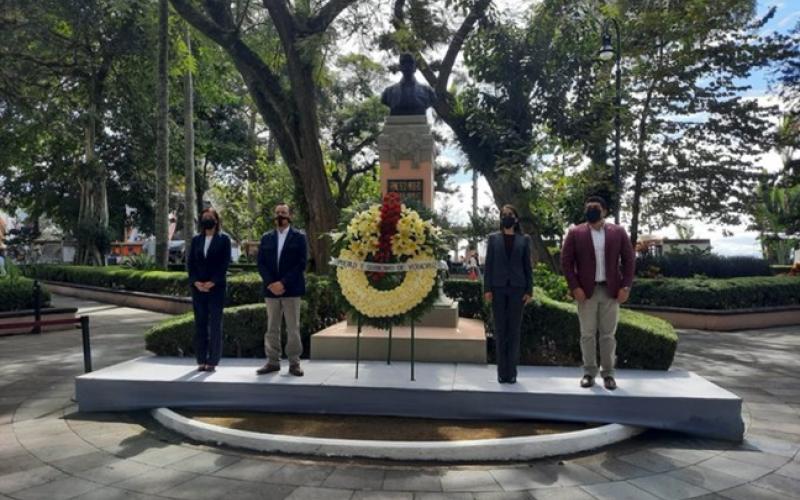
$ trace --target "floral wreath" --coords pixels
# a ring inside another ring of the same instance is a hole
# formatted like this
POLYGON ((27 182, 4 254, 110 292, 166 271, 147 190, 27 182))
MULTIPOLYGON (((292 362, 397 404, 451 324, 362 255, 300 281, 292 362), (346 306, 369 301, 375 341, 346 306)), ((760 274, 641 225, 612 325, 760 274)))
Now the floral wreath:
POLYGON ((338 284, 349 308, 363 323, 382 328, 407 323, 418 318, 430 309, 438 296, 437 278, 441 269, 439 262, 447 250, 443 242, 441 230, 428 220, 423 220, 418 211, 402 204, 399 194, 391 192, 385 195, 382 203, 363 207, 350 220, 343 223, 340 232, 334 234, 333 258, 332 263, 337 267, 336 274, 338 284))

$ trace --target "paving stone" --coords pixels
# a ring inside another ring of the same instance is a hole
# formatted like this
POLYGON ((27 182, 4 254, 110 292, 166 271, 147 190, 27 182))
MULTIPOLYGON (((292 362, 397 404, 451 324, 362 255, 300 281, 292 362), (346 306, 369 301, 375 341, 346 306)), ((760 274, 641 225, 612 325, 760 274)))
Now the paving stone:
POLYGON ((266 481, 272 483, 300 486, 320 486, 334 470, 333 467, 310 465, 295 464, 289 463, 269 475, 266 481))
POLYGON ((658 498, 626 481, 618 481, 593 485, 583 486, 581 488, 593 496, 600 500, 659 500, 658 498))
POLYGON ((256 460, 244 458, 213 473, 214 475, 229 478, 250 481, 268 481, 268 477, 277 470, 283 467, 284 463, 261 460, 256 460))
POLYGON ((414 496, 412 492, 401 492, 379 491, 355 491, 350 500, 412 500, 414 496))
POLYGON ((629 479, 649 475, 653 472, 613 457, 608 457, 599 462, 583 463, 584 467, 599 474, 612 481, 629 479))
POLYGON ((0 493, 8 494, 42 484, 50 482, 54 480, 68 477, 66 474, 50 466, 41 466, 30 469, 24 470, 14 472, 0 476, 0 493))
POLYGON ((179 499, 213 500, 223 498, 237 499, 233 492, 247 484, 239 480, 221 478, 212 476, 197 476, 174 486, 170 488, 159 492, 159 495, 179 499))
POLYGON ((295 489, 287 498, 287 500, 317 500, 321 499, 330 500, 349 500, 354 492, 351 490, 326 488, 302 486, 295 489))
POLYGON ((800 462, 795 461, 791 461, 776 471, 776 473, 782 475, 798 480, 800 480, 800 462))
POLYGON ((767 453, 757 450, 739 449, 741 450, 730 450, 723 453, 719 456, 742 462, 770 468, 778 468, 787 463, 791 459, 784 456, 767 453))
POLYGON ((144 474, 152 474, 160 469, 150 466, 129 460, 117 459, 116 461, 93 469, 76 473, 77 476, 102 484, 109 485, 113 484, 140 476, 144 474))
POLYGON ((689 462, 672 458, 647 450, 644 450, 633 453, 619 456, 618 459, 641 468, 654 472, 665 472, 690 465, 689 462))
POLYGON ((168 467, 173 469, 201 474, 212 473, 239 461, 239 457, 219 453, 207 452, 201 452, 194 454, 170 464, 168 467))
POLYGON ((709 493, 709 490, 681 480, 668 474, 660 474, 649 476, 633 479, 628 482, 656 496, 666 500, 678 500, 698 496, 709 493))
POLYGON ((480 470, 452 470, 444 473, 441 478, 442 488, 444 492, 455 492, 459 491, 466 492, 480 492, 503 491, 502 488, 488 471, 480 470))
POLYGON ((133 477, 114 484, 115 487, 143 493, 155 494, 166 490, 190 480, 197 476, 193 474, 169 469, 157 469, 150 472, 133 477))
POLYGON ((557 477, 548 476, 532 468, 507 468, 503 469, 492 469, 491 472, 498 484, 506 491, 515 491, 528 490, 558 486, 556 483, 557 477))
POLYGON ((120 461, 117 457, 101 450, 96 450, 93 452, 76 456, 50 461, 49 465, 69 473, 74 473, 81 472, 99 467, 120 461))
POLYGON ((414 500, 473 500, 474 498, 472 493, 460 492, 419 492, 414 494, 414 500))
POLYGON ((323 487, 330 488, 348 489, 357 490, 380 490, 382 486, 384 478, 384 470, 377 468, 349 467, 342 467, 334 470, 325 480, 322 484, 323 487))
POLYGON ((721 472, 729 474, 733 474, 749 481, 770 473, 772 469, 731 459, 722 456, 718 456, 700 463, 701 466, 721 472))
POLYGON ((736 500, 786 500, 786 496, 768 489, 761 488, 750 484, 747 484, 717 493, 727 499, 736 500))
POLYGON ((504 492, 481 492, 473 493, 475 500, 530 500, 534 498, 531 492, 522 491, 508 492, 502 491, 504 492))
POLYGON ((784 495, 788 498, 800 498, 800 481, 776 474, 771 474, 751 483, 755 486, 771 490, 784 495))
POLYGON ((534 490, 530 493, 535 500, 595 500, 595 497, 591 495, 584 490, 577 486, 567 487, 551 488, 534 490))
POLYGON ((43 499, 52 500, 66 500, 98 488, 101 485, 76 477, 66 477, 60 479, 13 493, 14 497, 21 500, 39 500, 43 499))
POLYGON ((386 470, 384 479, 383 490, 409 491, 416 492, 424 491, 435 492, 442 492, 441 478, 441 474, 402 470, 386 470))
POLYGON ((154 500, 162 497, 157 497, 150 495, 143 494, 127 490, 119 489, 112 487, 101 487, 74 498, 71 500, 154 500))
POLYGON ((675 470, 668 473, 670 476, 706 489, 713 492, 731 488, 746 483, 747 479, 731 474, 725 473, 699 465, 695 465, 682 469, 675 470))

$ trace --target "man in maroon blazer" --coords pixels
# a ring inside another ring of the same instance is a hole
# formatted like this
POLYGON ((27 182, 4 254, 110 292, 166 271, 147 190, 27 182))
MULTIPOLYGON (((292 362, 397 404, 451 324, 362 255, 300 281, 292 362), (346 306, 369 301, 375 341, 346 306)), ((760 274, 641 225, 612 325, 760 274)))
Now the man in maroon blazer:
POLYGON ((584 376, 581 380, 581 386, 585 388, 592 387, 598 371, 597 360, 597 333, 599 333, 601 375, 608 390, 613 390, 617 387, 614 374, 616 344, 615 335, 618 321, 619 305, 627 301, 633 280, 635 267, 635 254, 629 237, 623 227, 604 221, 608 213, 608 204, 602 197, 592 196, 585 201, 586 223, 575 226, 568 233, 561 252, 561 265, 573 297, 577 302, 581 336, 580 340, 583 363, 584 376))

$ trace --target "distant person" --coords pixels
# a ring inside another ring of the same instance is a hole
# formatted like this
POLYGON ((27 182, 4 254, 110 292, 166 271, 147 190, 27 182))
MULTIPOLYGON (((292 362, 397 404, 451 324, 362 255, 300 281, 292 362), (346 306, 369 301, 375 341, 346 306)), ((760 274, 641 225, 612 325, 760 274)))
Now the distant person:
POLYGON ((635 254, 629 237, 623 227, 604 221, 608 214, 608 204, 602 197, 592 196, 585 201, 585 215, 587 222, 573 227, 566 236, 561 255, 561 263, 572 297, 576 300, 580 327, 580 341, 584 374, 579 385, 584 388, 593 387, 598 372, 597 359, 597 335, 599 331, 601 375, 606 389, 615 390, 617 386, 615 379, 616 345, 615 335, 618 322, 619 306, 628 300, 634 276, 635 264, 635 254))
POLYGON ((300 311, 301 297, 306 293, 304 274, 308 259, 308 246, 305 233, 292 227, 291 222, 292 215, 291 208, 285 203, 279 203, 274 210, 275 229, 265 234, 262 238, 259 246, 257 260, 258 269, 263 281, 268 320, 268 325, 265 337, 266 364, 257 370, 258 375, 279 371, 281 355, 281 321, 285 318, 287 333, 286 353, 289 360, 289 374, 302 377, 304 373, 300 366, 300 357, 302 353, 302 344, 300 334, 300 311))
POLYGON ((512 205, 504 205, 501 210, 501 231, 493 233, 488 237, 484 274, 484 293, 486 301, 491 302, 494 319, 494 338, 497 362, 498 382, 515 384, 520 354, 520 330, 524 306, 531 298, 533 280, 531 261, 531 238, 521 232, 517 210, 512 205))
POLYGON ((465 264, 468 276, 470 280, 477 281, 480 277, 480 269, 478 255, 477 250, 470 248, 468 252, 467 257, 465 264))
POLYGON ((229 237, 221 232, 221 221, 217 212, 212 208, 207 208, 200 214, 201 233, 193 237, 187 261, 187 266, 191 287, 195 324, 195 333, 194 342, 198 371, 214 372, 221 358, 223 343, 222 331, 223 323, 223 311, 226 287, 226 275, 231 259, 231 242, 229 237))

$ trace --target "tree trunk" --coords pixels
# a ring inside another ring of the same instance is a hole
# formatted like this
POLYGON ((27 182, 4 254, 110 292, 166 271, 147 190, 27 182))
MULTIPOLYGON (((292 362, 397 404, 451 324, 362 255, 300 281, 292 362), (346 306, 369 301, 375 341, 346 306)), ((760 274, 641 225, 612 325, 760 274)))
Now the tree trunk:
POLYGON ((518 177, 508 175, 502 176, 495 174, 490 174, 485 176, 494 196, 495 202, 499 208, 506 204, 512 204, 518 211, 522 230, 532 238, 532 258, 535 263, 543 263, 554 271, 559 270, 556 261, 547 249, 529 205, 529 199, 518 177))
POLYGON ((89 104, 84 129, 84 162, 80 169, 78 177, 80 192, 77 239, 78 239, 78 249, 75 260, 78 264, 101 266, 105 265, 104 253, 107 236, 109 215, 108 210, 106 182, 107 176, 105 170, 97 161, 95 154, 98 104, 100 92, 96 78, 92 78, 89 84, 89 104))
MULTIPOLYGON (((193 119, 193 77, 191 71, 187 70, 184 75, 184 132, 185 176, 184 227, 185 255, 189 255, 192 237, 197 227, 197 217, 195 195, 195 168, 194 147, 195 143, 193 119)), ((185 41, 188 51, 191 55, 191 29, 187 23, 186 28, 185 41)))
POLYGON ((159 0, 159 26, 157 87, 158 97, 157 122, 157 137, 156 152, 157 160, 156 171, 155 216, 156 262, 159 267, 166 269, 168 262, 168 204, 169 200, 168 173, 169 166, 168 151, 169 144, 168 129, 168 75, 167 71, 168 61, 168 5, 167 0, 159 0))

